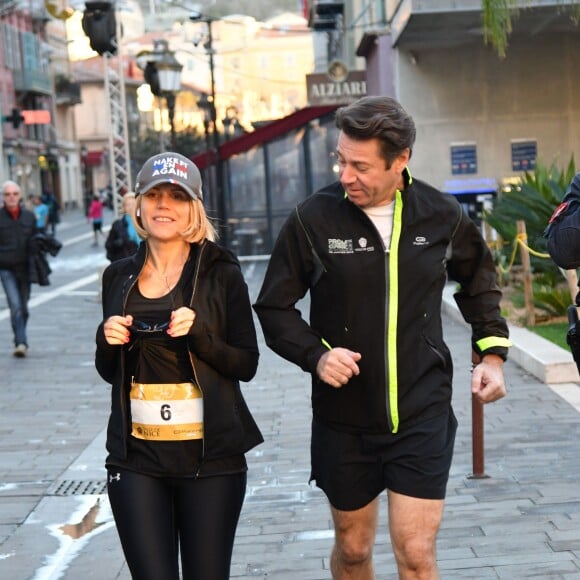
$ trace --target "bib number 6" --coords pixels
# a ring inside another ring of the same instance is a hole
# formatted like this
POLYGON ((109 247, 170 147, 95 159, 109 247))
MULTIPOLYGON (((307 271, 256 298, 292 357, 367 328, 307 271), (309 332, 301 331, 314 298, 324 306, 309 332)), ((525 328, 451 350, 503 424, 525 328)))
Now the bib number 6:
POLYGON ((161 418, 165 421, 167 421, 171 420, 171 416, 172 416, 171 412, 171 408, 169 404, 163 404, 160 409, 160 414, 161 418))

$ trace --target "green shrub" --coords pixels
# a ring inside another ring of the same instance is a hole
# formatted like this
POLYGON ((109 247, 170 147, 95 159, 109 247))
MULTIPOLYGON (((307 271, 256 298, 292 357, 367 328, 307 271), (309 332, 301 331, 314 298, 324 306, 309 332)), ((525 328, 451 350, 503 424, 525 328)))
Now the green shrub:
MULTIPOLYGON (((534 279, 534 305, 552 316, 564 316, 571 299, 568 287, 563 286, 563 275, 561 271, 551 259, 533 255, 534 251, 541 254, 547 253, 547 245, 544 233, 553 211, 560 203, 568 186, 576 172, 573 156, 565 169, 559 169, 553 164, 548 168, 538 161, 533 172, 525 172, 521 183, 508 187, 499 193, 492 210, 484 216, 488 224, 497 231, 504 243, 501 247, 493 249, 494 259, 502 273, 502 283, 510 279, 504 272, 509 268, 517 232, 517 221, 523 220, 526 225, 527 245, 532 251, 530 255, 531 266, 534 279)), ((514 263, 521 264, 519 248, 515 255, 514 263)))
MULTIPOLYGON (((509 259, 517 232, 516 221, 523 220, 526 224, 526 230, 528 241, 528 246, 539 252, 546 252, 546 241, 543 234, 554 209, 558 206, 569 184, 576 173, 573 156, 566 169, 561 171, 553 163, 548 169, 539 162, 533 172, 525 172, 520 184, 511 186, 500 192, 494 204, 493 210, 484 217, 488 224, 496 230, 505 243, 500 252, 509 259)), ((550 261, 531 256, 531 260, 549 262, 554 269, 554 264, 550 261)))

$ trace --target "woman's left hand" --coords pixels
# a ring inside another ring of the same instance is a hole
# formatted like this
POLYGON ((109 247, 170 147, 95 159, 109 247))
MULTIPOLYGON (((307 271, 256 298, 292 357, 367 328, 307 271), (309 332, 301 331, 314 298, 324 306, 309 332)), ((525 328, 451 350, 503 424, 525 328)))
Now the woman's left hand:
POLYGON ((186 307, 182 307, 173 311, 171 315, 171 319, 169 327, 167 331, 168 334, 173 337, 180 337, 188 334, 195 320, 196 314, 192 309, 186 307))

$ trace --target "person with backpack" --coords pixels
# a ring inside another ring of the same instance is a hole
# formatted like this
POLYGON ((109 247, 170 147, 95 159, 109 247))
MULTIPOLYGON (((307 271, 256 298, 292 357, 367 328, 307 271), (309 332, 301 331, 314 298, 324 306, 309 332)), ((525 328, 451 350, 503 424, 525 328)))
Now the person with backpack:
POLYGON ((555 263, 560 267, 566 270, 580 268, 580 172, 578 172, 571 181, 560 205, 556 209, 551 217, 545 233, 548 241, 548 252, 555 263))
POLYGON ((123 197, 122 204, 122 216, 113 222, 105 243, 106 255, 107 259, 112 262, 135 254, 140 244, 141 240, 135 228, 133 217, 136 200, 135 193, 131 192, 127 192, 123 197))
MULTIPOLYGON (((578 172, 571 181, 561 203, 554 212, 545 231, 545 235, 548 241, 548 252, 555 263, 561 268, 568 270, 574 270, 580 266, 580 172, 578 172)), ((569 324, 566 339, 579 372, 580 372, 580 323, 578 317, 578 309, 580 305, 580 290, 574 298, 574 303, 569 306, 567 311, 569 324)))

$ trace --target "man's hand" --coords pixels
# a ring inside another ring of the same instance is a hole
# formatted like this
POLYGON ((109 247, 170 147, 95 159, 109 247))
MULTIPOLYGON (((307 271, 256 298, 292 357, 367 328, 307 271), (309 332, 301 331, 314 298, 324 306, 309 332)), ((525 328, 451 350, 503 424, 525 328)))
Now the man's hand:
POLYGON ((336 388, 339 388, 345 385, 353 375, 358 375, 360 372, 357 362, 361 360, 361 354, 347 349, 338 347, 340 348, 334 348, 322 355, 317 364, 316 371, 319 378, 326 383, 336 388))
POLYGON ((471 387, 472 394, 482 403, 490 403, 502 398, 507 394, 503 370, 503 359, 496 355, 487 355, 482 360, 473 370, 472 376, 471 387))

